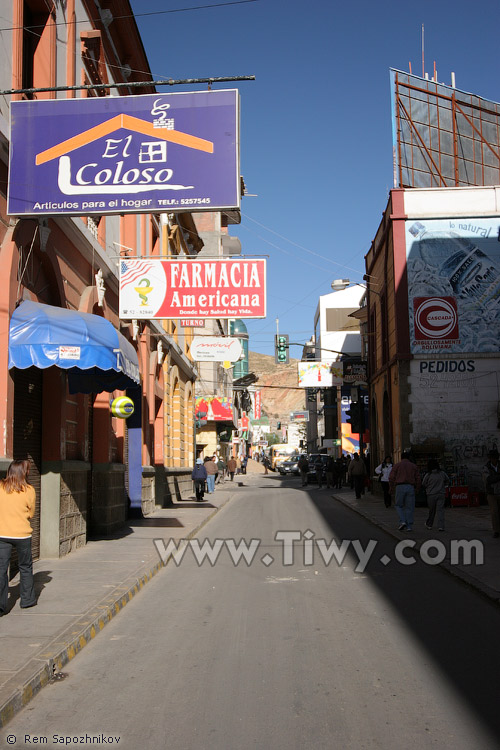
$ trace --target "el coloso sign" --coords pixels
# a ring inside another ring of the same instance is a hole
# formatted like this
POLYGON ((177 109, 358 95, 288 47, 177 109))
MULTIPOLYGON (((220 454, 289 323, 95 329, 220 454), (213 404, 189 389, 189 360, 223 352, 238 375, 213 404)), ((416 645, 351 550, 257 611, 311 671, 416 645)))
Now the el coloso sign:
POLYGON ((120 260, 120 295, 119 299, 120 319, 149 319, 264 318, 266 314, 266 259, 192 259, 180 258, 164 260, 147 258, 127 259, 120 260))
POLYGON ((74 215, 176 212, 238 208, 240 200, 238 90, 231 90, 118 97, 92 97, 81 99, 22 101, 11 101, 10 160, 8 194, 8 213, 14 216, 29 215, 74 215))

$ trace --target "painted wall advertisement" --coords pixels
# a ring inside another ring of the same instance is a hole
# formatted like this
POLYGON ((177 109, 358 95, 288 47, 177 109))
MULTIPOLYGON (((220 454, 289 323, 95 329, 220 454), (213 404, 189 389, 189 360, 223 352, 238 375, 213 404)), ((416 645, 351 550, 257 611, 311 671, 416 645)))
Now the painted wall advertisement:
MULTIPOLYGON (((359 453, 360 449, 359 434, 351 431, 351 424, 347 422, 348 417, 347 412, 350 408, 352 402, 350 392, 350 387, 343 387, 341 397, 341 445, 342 453, 352 455, 355 453, 359 453)), ((370 443, 369 418, 369 399, 368 394, 364 393, 361 396, 364 406, 365 431, 363 435, 363 441, 365 446, 370 443)))
POLYGON ((266 314, 266 259, 181 259, 163 260, 143 258, 139 259, 125 259, 120 261, 120 290, 119 301, 120 317, 124 319, 243 318, 264 318, 266 314))
POLYGON ((411 441, 413 445, 425 444, 429 437, 441 441, 456 473, 467 477, 467 485, 472 489, 483 490, 481 470, 487 460, 489 449, 498 446, 499 433, 498 428, 500 396, 499 383, 500 359, 491 357, 441 357, 415 359, 410 362, 410 390, 409 401, 411 405, 411 441), (432 424, 432 434, 428 431, 432 424))
POLYGON ((500 351, 500 219, 494 218, 406 221, 406 242, 411 350, 415 354, 447 352, 451 354, 466 353, 491 353, 500 351))
POLYGON ((8 198, 8 213, 14 216, 67 214, 72 215, 178 212, 238 208, 240 202, 238 90, 226 90, 116 97, 93 97, 74 99, 12 101, 8 198))

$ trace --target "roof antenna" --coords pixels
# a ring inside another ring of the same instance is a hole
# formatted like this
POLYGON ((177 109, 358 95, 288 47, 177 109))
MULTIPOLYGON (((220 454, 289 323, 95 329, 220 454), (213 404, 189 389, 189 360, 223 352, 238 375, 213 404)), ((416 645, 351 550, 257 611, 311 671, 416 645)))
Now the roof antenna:
POLYGON ((425 74, 424 53, 424 24, 422 24, 421 35, 421 43, 422 63, 422 78, 425 78, 425 74))

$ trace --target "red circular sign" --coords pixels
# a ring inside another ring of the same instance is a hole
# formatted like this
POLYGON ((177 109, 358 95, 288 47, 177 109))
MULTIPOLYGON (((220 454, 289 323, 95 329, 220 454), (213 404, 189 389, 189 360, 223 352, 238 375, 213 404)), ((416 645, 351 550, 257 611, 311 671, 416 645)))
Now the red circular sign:
POLYGON ((437 297, 431 297, 427 298, 418 298, 414 300, 415 332, 417 338, 428 338, 435 339, 456 338, 457 334, 458 316, 456 306, 453 300, 449 298, 437 297))

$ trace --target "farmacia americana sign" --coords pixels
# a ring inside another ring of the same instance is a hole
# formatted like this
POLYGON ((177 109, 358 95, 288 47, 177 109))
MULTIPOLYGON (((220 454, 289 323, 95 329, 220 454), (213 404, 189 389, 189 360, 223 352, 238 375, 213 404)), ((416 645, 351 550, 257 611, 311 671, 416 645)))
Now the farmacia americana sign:
POLYGON ((145 319, 264 318, 266 314, 266 259, 184 259, 160 260, 148 258, 134 259, 127 258, 120 261, 120 283, 119 314, 121 319, 145 319))

